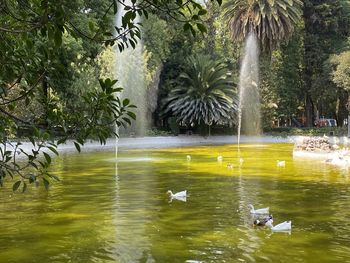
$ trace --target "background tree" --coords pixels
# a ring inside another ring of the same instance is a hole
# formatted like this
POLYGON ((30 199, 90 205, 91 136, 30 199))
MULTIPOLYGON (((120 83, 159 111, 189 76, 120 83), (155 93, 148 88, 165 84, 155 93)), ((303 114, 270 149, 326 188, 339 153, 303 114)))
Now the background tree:
MULTIPOLYGON (((348 124, 350 120, 349 114, 350 108, 349 94, 350 86, 350 51, 345 51, 338 55, 335 55, 331 57, 330 62, 332 65, 333 69, 331 73, 331 77, 334 83, 340 88, 344 91, 345 91, 347 99, 346 104, 344 102, 343 106, 346 106, 348 113, 348 124)), ((350 130, 348 125, 348 137, 350 134, 350 130)))
POLYGON ((187 59, 188 67, 179 75, 179 85, 170 91, 168 97, 164 100, 165 106, 165 113, 169 112, 176 117, 178 122, 189 125, 206 124, 209 128, 210 135, 210 127, 214 124, 223 123, 234 124, 236 120, 237 106, 236 97, 236 93, 233 87, 232 77, 226 65, 219 61, 212 60, 208 55, 196 55, 187 59))
POLYGON ((281 43, 289 39, 294 30, 294 25, 298 23, 302 13, 302 8, 303 2, 299 0, 274 0, 270 1, 264 0, 235 0, 231 1, 227 1, 224 6, 225 10, 225 14, 229 21, 233 39, 240 41, 244 40, 248 35, 249 33, 254 32, 261 44, 262 50, 271 50, 278 46, 281 43))
POLYGON ((333 82, 326 76, 330 76, 324 70, 324 65, 329 58, 331 54, 340 52, 344 47, 345 41, 349 33, 349 5, 348 1, 337 0, 333 1, 327 0, 321 1, 306 0, 304 7, 304 23, 305 27, 304 32, 304 91, 306 118, 306 124, 311 127, 317 111, 323 113, 329 114, 329 108, 334 108, 334 105, 330 107, 327 105, 330 100, 334 101, 338 98, 329 98, 328 91, 333 90, 330 95, 337 93, 333 82), (323 108, 328 109, 327 111, 321 109, 323 108))

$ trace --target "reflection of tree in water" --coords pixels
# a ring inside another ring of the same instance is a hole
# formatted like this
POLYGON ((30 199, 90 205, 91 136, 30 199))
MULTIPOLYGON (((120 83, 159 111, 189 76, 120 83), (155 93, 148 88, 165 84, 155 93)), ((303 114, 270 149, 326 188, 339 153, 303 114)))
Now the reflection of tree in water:
MULTIPOLYGON (((157 183, 152 161, 144 162, 140 161, 124 162, 121 161, 116 168, 116 172, 117 184, 115 196, 115 207, 113 217, 113 226, 116 232, 113 249, 118 258, 118 262, 153 262, 150 250, 150 239, 147 233, 147 229, 155 219, 153 218, 157 215, 154 209, 158 206, 154 203, 158 200, 154 200, 154 185, 157 183)), ((121 153, 119 154, 120 161, 122 159, 121 153)))
MULTIPOLYGON (((243 163, 238 169, 239 176, 237 189, 239 201, 239 206, 238 211, 239 217, 243 225, 240 225, 237 230, 239 231, 241 236, 237 243, 237 247, 239 251, 237 256, 239 256, 243 261, 248 260, 254 262, 254 253, 261 248, 262 244, 262 240, 258 237, 256 229, 253 228, 252 225, 254 218, 250 214, 248 209, 248 205, 254 203, 254 200, 256 200, 259 193, 260 185, 255 185, 254 187, 257 191, 251 191, 251 186, 247 186, 244 178, 243 171, 243 163)), ((240 148, 238 148, 238 163, 240 162, 241 156, 240 148)))

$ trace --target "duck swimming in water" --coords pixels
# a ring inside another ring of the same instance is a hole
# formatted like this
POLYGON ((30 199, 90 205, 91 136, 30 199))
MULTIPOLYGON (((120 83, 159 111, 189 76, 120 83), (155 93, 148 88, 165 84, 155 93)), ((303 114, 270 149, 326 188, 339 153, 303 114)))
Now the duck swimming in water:
POLYGON ((285 167, 286 166, 286 162, 284 161, 277 160, 277 167, 285 167))
POLYGON ((168 194, 170 198, 170 202, 172 202, 173 199, 179 200, 185 202, 186 202, 186 199, 188 195, 187 194, 187 190, 186 190, 179 192, 178 192, 174 194, 173 193, 171 190, 168 190, 167 193, 168 194))
POLYGON ((273 225, 273 220, 271 219, 269 220, 264 224, 269 227, 271 227, 269 228, 273 231, 279 232, 278 231, 282 232, 289 231, 292 229, 292 222, 290 221, 286 221, 274 226, 273 225))
POLYGON ((266 224, 267 223, 272 221, 270 220, 274 220, 273 219, 272 215, 269 216, 263 219, 258 219, 254 220, 253 224, 255 225, 253 226, 265 226, 266 224))
POLYGON ((264 214, 266 214, 264 215, 269 214, 269 207, 257 209, 254 209, 254 206, 251 204, 250 204, 247 206, 251 208, 250 213, 253 214, 258 214, 256 215, 260 214, 260 215, 264 214))

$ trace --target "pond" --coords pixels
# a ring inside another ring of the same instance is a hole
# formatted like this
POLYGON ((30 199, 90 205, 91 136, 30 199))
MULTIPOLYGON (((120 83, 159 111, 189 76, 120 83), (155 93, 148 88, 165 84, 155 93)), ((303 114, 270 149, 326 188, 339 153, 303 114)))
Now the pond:
POLYGON ((350 207, 348 171, 335 168, 319 161, 292 159, 292 144, 243 144, 238 152, 236 145, 207 146, 195 146, 178 148, 125 150, 118 153, 118 162, 113 151, 76 154, 63 154, 55 160, 52 169, 62 180, 58 183, 54 183, 48 192, 41 187, 28 188, 26 193, 13 193, 8 187, 0 190, 1 201, 0 262, 296 262, 350 262, 350 207), (254 227, 248 206, 251 202, 256 208, 269 206, 275 223, 292 220, 292 231, 288 233, 273 233, 270 229, 254 227), (166 193, 168 189, 177 192, 186 189, 190 195, 185 202, 174 200, 170 203, 166 193), (286 160, 286 167, 277 167, 276 160, 286 160), (223 157, 222 163, 217 161, 218 155, 223 157), (234 165, 232 169, 227 167, 228 162, 234 165), (186 155, 191 155, 191 160, 187 161, 186 155), (240 166, 240 157, 245 161, 240 166))

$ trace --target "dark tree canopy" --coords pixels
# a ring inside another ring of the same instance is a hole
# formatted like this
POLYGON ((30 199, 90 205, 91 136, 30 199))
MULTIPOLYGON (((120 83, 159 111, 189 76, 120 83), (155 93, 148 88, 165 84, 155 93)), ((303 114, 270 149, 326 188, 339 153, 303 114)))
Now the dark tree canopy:
POLYGON ((238 40, 242 40, 246 38, 250 32, 254 32, 260 41, 263 49, 266 50, 271 50, 278 46, 282 42, 288 40, 291 36, 294 30, 295 25, 299 22, 302 14, 303 1, 299 0, 244 0, 235 0, 231 1, 227 1, 224 6, 225 10, 225 15, 229 22, 233 38, 238 40))

